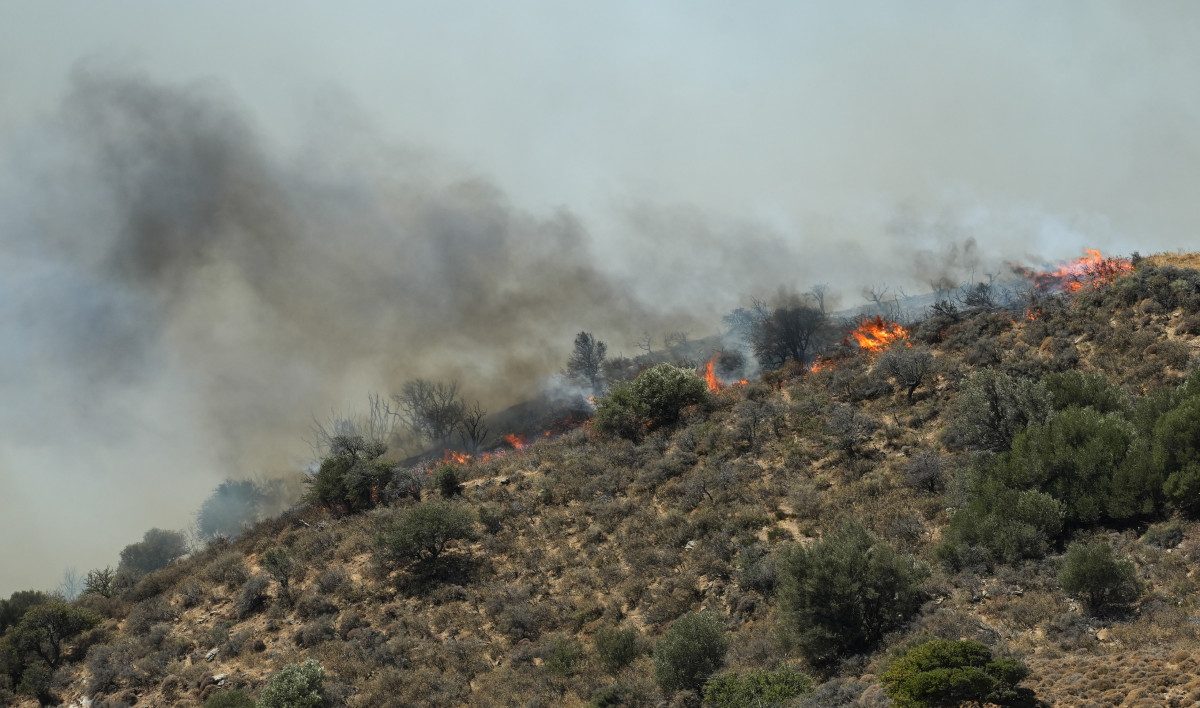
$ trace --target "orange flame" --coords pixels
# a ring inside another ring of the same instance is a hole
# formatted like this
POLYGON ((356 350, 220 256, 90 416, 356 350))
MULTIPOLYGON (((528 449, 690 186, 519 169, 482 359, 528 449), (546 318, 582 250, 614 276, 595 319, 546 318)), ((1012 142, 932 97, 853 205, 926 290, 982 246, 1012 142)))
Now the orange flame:
POLYGON ((717 377, 715 371, 715 365, 718 354, 714 354, 705 365, 704 378, 709 392, 716 393, 722 389, 721 383, 717 377))
POLYGON ((822 357, 818 357, 810 365, 809 370, 812 374, 834 369, 834 360, 822 357))
POLYGON ((877 315, 864 321, 850 333, 861 349, 874 353, 880 352, 895 342, 907 340, 909 334, 906 328, 898 323, 888 321, 877 315))
POLYGON ((1021 267, 1014 268, 1015 271, 1031 280, 1036 288, 1041 291, 1053 291, 1064 290, 1075 293, 1087 287, 1099 287, 1109 284, 1122 275, 1130 272, 1134 269, 1130 258, 1105 257, 1098 249, 1085 249, 1084 256, 1050 271, 1037 271, 1021 267))
POLYGON ((526 442, 523 436, 511 433, 504 436, 504 440, 510 444, 514 450, 521 450, 526 446, 526 442))
POLYGON ((445 450, 442 461, 449 464, 468 464, 471 460, 471 455, 463 452, 449 450, 445 450))

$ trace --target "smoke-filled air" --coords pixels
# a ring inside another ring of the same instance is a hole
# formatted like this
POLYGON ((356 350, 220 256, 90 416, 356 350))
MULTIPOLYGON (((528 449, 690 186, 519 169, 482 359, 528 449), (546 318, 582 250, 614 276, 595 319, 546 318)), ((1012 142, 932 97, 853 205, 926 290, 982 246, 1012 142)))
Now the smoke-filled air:
MULTIPOLYGON (((129 548, 153 528, 178 533, 179 554, 193 557, 266 519, 314 508, 328 461, 343 453, 377 458, 427 478, 441 462, 463 470, 612 426, 638 441, 652 425, 605 419, 604 409, 655 363, 693 372, 709 397, 746 396, 783 370, 810 378, 846 369, 848 359, 916 349, 924 321, 987 309, 1028 327, 1053 310, 1045 301, 1095 292, 1133 274, 1143 254, 1197 249, 1200 219, 1196 196, 1200 161, 1200 7, 1187 2, 539 3, 261 3, 224 4, 11 2, 0 8, 0 598, 27 588, 78 596, 87 571, 112 566, 128 588, 143 578, 129 548)), ((326 509, 334 519, 397 493, 394 479, 326 509)), ((921 383, 899 388, 897 400, 920 405, 921 383)))

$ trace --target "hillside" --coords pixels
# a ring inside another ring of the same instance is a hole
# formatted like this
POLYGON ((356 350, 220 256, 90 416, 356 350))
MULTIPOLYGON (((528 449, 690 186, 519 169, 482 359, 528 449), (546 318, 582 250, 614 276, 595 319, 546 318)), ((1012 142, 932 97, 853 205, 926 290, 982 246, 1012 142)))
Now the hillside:
POLYGON ((632 432, 608 422, 617 402, 601 400, 601 417, 548 430, 526 445, 483 461, 387 470, 389 485, 370 486, 361 509, 310 503, 181 558, 107 597, 88 593, 75 603, 101 620, 64 641, 55 671, 19 681, 35 660, 19 659, 9 642, 0 701, 36 706, 29 692, 74 705, 250 705, 245 696, 265 699, 269 678, 286 666, 314 659, 323 670, 320 701, 333 705, 698 705, 709 674, 729 677, 732 699, 722 699, 710 680, 708 704, 757 705, 892 706, 883 677, 906 653, 931 639, 971 640, 1028 668, 1013 691, 990 698, 1005 704, 1179 706, 1200 704, 1199 482, 1188 477, 1200 446, 1200 377, 1193 376, 1200 340, 1200 255, 1157 255, 1063 293, 1036 294, 1019 305, 972 302, 930 312, 877 352, 835 335, 814 367, 788 363, 747 384, 725 382, 657 418, 641 410, 632 432), (1064 570, 1085 541, 1098 542, 1132 573, 1101 596, 1087 594, 1107 578, 1093 567, 1079 590, 1064 570), (420 507, 442 514, 437 551, 405 555, 409 522, 420 507), (683 633, 688 617, 702 611, 716 622, 725 647, 705 670, 705 628, 683 633), (897 589, 866 601, 877 573, 897 589), (862 635, 848 639, 843 618, 841 612, 862 624, 862 635), (853 554, 854 538, 866 538, 871 550, 853 554), (825 572, 840 582, 810 589, 825 572))

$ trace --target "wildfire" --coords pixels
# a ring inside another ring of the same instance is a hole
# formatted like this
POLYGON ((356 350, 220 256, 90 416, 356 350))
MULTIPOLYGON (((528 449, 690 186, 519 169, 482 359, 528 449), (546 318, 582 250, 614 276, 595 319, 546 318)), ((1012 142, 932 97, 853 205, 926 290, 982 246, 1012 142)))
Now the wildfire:
POLYGON ((1085 249, 1084 256, 1050 271, 1038 271, 1018 266, 1013 269, 1030 280, 1038 290, 1043 292, 1062 291, 1076 292, 1088 287, 1100 287, 1110 283, 1122 275, 1133 271, 1132 259, 1117 257, 1106 257, 1097 249, 1085 249))
POLYGON ((817 373, 834 369, 835 364, 834 360, 823 357, 816 357, 808 369, 812 373, 817 373))
POLYGON ((712 358, 705 364, 704 377, 709 392, 716 393, 722 389, 721 383, 717 377, 715 371, 715 365, 718 354, 714 354, 712 358))
POLYGON ((504 436, 504 440, 515 450, 522 450, 526 445, 526 441, 522 436, 512 433, 511 433, 504 436))
POLYGON ((877 315, 864 321, 849 334, 854 339, 861 349, 874 353, 882 351, 895 342, 907 340, 909 334, 906 328, 898 323, 888 321, 877 315))
POLYGON ((466 464, 470 462, 472 457, 471 455, 463 452, 449 450, 445 450, 442 461, 451 464, 466 464))

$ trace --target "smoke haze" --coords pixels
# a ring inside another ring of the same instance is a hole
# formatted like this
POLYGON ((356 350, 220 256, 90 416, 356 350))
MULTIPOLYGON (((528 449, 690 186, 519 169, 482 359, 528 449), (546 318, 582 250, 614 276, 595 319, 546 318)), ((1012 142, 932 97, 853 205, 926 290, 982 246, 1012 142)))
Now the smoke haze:
POLYGON ((862 286, 885 284, 915 292, 1000 270, 1008 260, 1044 263, 1092 246, 1119 251, 1190 247, 1200 221, 1194 198, 1200 141, 1190 127, 1200 115, 1199 13, 1193 6, 1100 4, 1077 8, 1013 4, 968 14, 952 3, 862 5, 855 9, 609 4, 569 13, 556 5, 476 6, 473 12, 366 6, 351 14, 301 3, 263 4, 231 23, 232 7, 125 6, 105 9, 32 2, 0 9, 0 135, 0 375, 6 405, 0 411, 0 533, 21 540, 0 550, 0 592, 52 585, 65 566, 101 567, 150 526, 180 528, 221 478, 298 468, 308 451, 301 438, 313 414, 354 405, 411 377, 460 378, 467 393, 494 409, 530 395, 561 365, 575 332, 586 328, 626 353, 640 331, 714 333, 726 310, 780 286, 831 285, 844 306, 857 304, 862 286))

